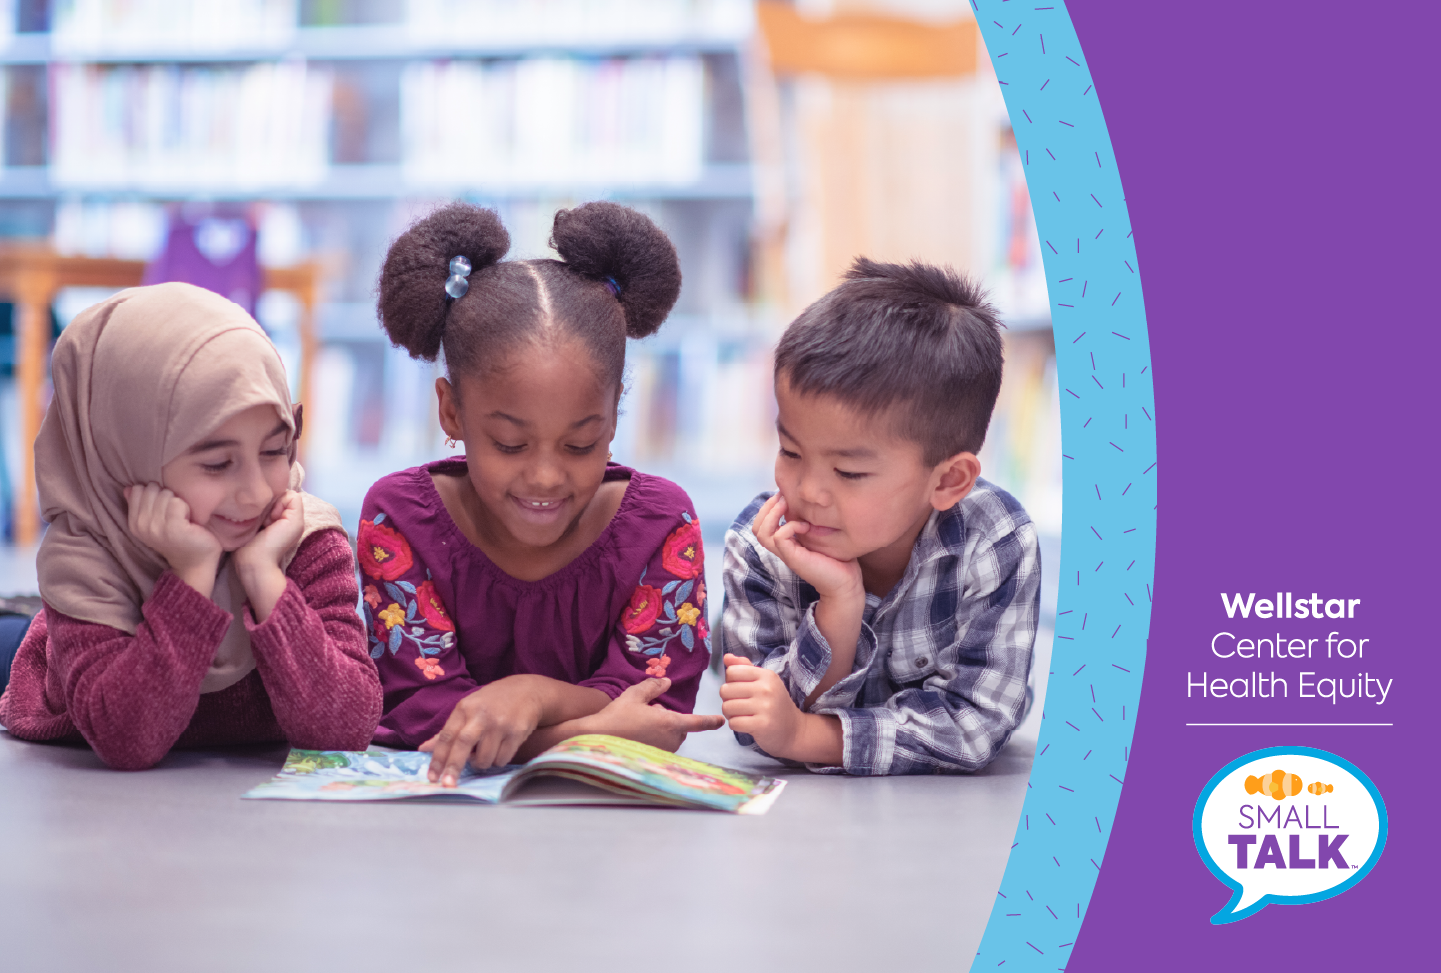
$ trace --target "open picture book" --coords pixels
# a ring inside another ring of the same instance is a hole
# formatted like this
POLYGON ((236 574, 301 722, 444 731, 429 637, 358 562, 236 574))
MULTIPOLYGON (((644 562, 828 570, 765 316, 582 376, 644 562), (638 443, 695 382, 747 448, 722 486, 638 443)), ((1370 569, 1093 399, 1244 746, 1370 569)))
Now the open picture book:
POLYGON ((455 788, 427 781, 430 753, 407 751, 317 751, 292 749, 279 775, 242 795, 251 799, 347 801, 409 800, 473 801, 485 804, 524 805, 641 805, 703 809, 750 815, 764 814, 782 791, 785 781, 719 767, 618 737, 590 733, 565 740, 524 764, 478 772, 467 769, 455 788))

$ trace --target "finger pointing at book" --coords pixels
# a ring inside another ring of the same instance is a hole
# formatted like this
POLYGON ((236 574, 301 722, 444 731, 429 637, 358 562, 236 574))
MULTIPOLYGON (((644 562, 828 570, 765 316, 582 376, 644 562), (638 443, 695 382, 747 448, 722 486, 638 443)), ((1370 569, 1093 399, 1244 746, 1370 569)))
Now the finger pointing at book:
POLYGON ((620 736, 672 751, 677 749, 689 733, 719 729, 725 722, 720 715, 682 714, 674 712, 653 701, 669 690, 672 681, 667 677, 649 679, 628 688, 592 719, 595 725, 592 731, 620 736))
POLYGON ((441 731, 434 737, 422 743, 419 749, 433 754, 428 775, 430 780, 452 786, 458 781, 467 762, 477 770, 508 764, 521 746, 538 726, 543 713, 541 704, 524 678, 511 677, 493 682, 467 695, 455 706, 441 731))

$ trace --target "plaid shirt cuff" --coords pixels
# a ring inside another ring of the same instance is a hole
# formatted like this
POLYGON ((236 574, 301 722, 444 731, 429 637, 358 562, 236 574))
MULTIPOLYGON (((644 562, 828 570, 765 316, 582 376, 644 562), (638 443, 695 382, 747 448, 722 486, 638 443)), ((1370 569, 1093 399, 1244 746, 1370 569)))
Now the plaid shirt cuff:
POLYGON ((890 774, 895 747, 897 720, 893 712, 885 708, 862 708, 840 709, 826 714, 840 718, 843 735, 843 760, 841 766, 807 765, 810 770, 820 773, 844 773, 861 776, 890 774))
POLYGON ((805 699, 818 685, 829 667, 832 657, 832 648, 817 626, 815 619, 815 604, 805 610, 796 637, 786 652, 778 654, 760 664, 779 673, 786 683, 793 701, 798 708, 803 708, 805 699))

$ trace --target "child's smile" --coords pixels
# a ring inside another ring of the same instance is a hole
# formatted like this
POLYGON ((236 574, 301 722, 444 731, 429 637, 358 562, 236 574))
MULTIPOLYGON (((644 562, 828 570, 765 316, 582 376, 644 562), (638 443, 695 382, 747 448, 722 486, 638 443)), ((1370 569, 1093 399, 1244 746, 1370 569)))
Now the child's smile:
POLYGON ((569 497, 563 497, 547 499, 539 499, 516 496, 512 494, 509 499, 520 508, 522 517, 529 523, 539 526, 549 526, 561 520, 569 504, 569 497))
POLYGON ((604 387, 592 369, 584 347, 567 340, 558 344, 526 345, 513 351, 505 365, 480 378, 464 379, 458 390, 443 379, 439 385, 441 421, 448 433, 466 442, 468 488, 461 492, 465 515, 485 550, 529 574, 531 561, 548 561, 569 543, 601 487, 616 419, 616 389, 604 387))
POLYGON ((211 530, 225 550, 233 551, 243 546, 263 528, 272 504, 288 489, 290 470, 290 428, 269 405, 256 405, 230 418, 210 435, 162 468, 162 483, 190 506, 190 521, 211 530))

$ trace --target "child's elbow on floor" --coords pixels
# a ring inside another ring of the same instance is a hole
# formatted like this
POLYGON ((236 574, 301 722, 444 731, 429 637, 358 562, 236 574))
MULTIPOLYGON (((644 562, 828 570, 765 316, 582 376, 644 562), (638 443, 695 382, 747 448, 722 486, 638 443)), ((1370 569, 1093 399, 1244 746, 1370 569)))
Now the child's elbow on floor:
POLYGON ((161 761, 169 751, 169 746, 163 749, 149 748, 113 748, 102 745, 96 747, 92 742, 92 747, 99 758, 110 769, 122 771, 139 771, 151 769, 161 761))

